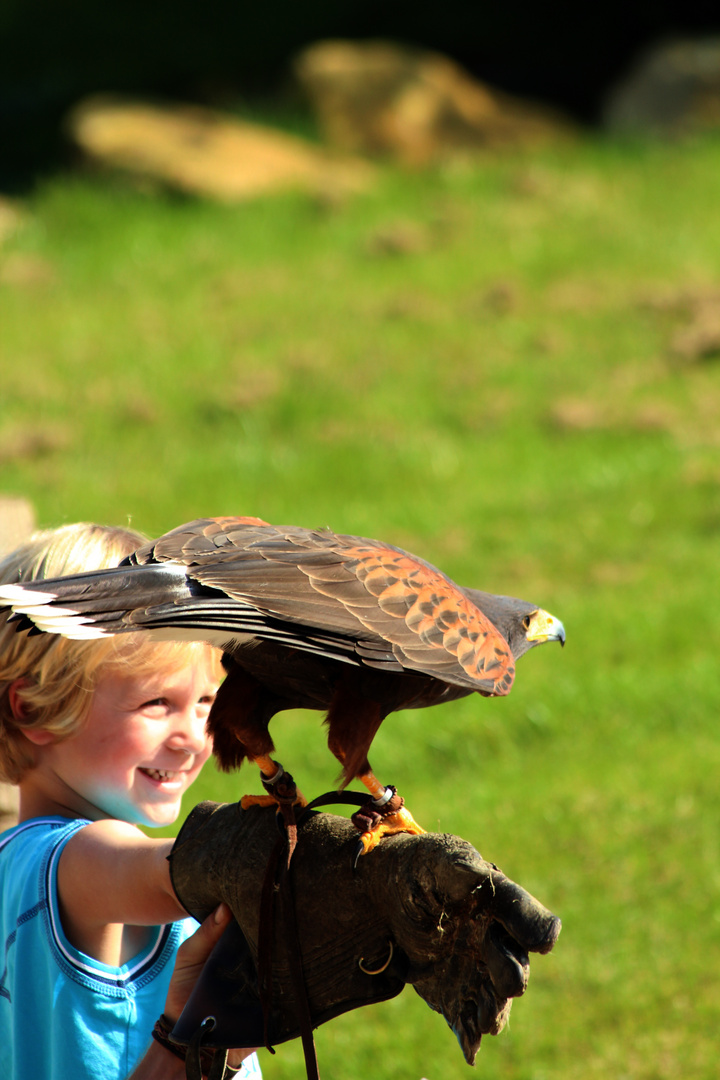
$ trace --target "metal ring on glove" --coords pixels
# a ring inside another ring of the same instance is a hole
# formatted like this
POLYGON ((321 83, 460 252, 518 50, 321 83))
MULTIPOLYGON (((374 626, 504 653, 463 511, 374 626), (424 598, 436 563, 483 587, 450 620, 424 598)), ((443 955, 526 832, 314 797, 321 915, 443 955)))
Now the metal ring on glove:
POLYGON ((367 969, 363 964, 364 957, 358 961, 358 966, 362 972, 368 975, 374 976, 383 973, 388 968, 393 957, 394 947, 392 940, 388 942, 390 949, 388 958, 382 966, 374 970, 367 969))

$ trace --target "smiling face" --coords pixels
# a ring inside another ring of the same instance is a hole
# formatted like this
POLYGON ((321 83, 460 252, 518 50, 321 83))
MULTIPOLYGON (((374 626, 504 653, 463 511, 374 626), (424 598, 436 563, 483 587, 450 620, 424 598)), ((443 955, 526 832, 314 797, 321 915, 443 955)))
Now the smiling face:
POLYGON ((218 666, 209 647, 200 646, 180 663, 176 650, 172 655, 172 664, 163 666, 163 646, 153 646, 158 662, 136 674, 129 668, 113 668, 99 676, 85 723, 76 736, 35 746, 37 766, 30 773, 34 787, 41 786, 57 807, 55 812, 85 816, 95 820, 108 817, 150 826, 165 826, 177 820, 181 799, 212 751, 205 724, 218 687, 218 666))

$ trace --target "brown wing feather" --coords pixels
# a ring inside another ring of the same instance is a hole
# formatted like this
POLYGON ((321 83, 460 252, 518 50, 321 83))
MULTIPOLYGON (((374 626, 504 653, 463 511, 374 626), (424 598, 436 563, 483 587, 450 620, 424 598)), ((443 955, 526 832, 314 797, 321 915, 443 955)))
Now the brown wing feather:
POLYGON ((198 519, 180 526, 138 549, 131 557, 132 562, 140 565, 155 561, 161 562, 171 560, 190 565, 196 560, 211 556, 215 559, 223 549, 232 553, 236 550, 232 534, 248 536, 250 530, 257 528, 264 529, 273 529, 268 523, 257 517, 220 517, 208 519, 198 519))
POLYGON ((494 696, 508 694, 514 678, 514 662, 508 643, 477 607, 443 573, 406 552, 375 541, 294 527, 274 527, 256 518, 203 519, 174 530, 136 554, 138 562, 174 560, 185 564, 196 581, 252 603, 267 615, 362 642, 387 641, 401 666, 494 696))
MULTIPOLYGON (((345 565, 376 600, 376 606, 358 605, 351 600, 341 602, 363 625, 394 645, 394 652, 404 665, 431 675, 437 665, 443 665, 442 679, 466 683, 493 695, 508 694, 514 677, 514 663, 508 644, 491 623, 445 575, 409 555, 387 547, 364 545, 344 549, 343 554, 351 561, 345 565), (446 667, 449 653, 455 659, 465 678, 456 669, 452 680, 446 667)), ((310 573, 311 583, 320 591, 324 591, 321 584, 310 573)))

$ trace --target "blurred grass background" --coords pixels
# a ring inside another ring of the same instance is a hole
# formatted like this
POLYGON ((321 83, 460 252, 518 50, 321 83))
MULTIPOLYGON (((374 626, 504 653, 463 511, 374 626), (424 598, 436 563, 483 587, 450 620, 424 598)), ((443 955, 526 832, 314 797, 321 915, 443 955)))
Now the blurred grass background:
MULTIPOLYGON (((508 1031, 482 1045, 477 1070, 489 1080, 716 1077, 720 924, 717 553, 720 519, 720 344, 713 346, 713 323, 720 306, 720 141, 707 139, 676 146, 622 145, 591 137, 564 149, 409 175, 386 169, 374 191, 347 201, 286 195, 230 208, 134 190, 120 183, 68 176, 45 182, 28 201, 24 225, 0 248, 0 490, 30 497, 44 526, 80 519, 132 524, 151 537, 195 516, 237 514, 376 537, 411 549, 464 584, 532 599, 564 620, 568 647, 537 650, 523 659, 509 700, 473 699, 388 719, 375 741, 372 760, 380 777, 397 785, 424 826, 462 835, 562 917, 565 929, 553 954, 534 960, 529 994, 515 1005, 508 1031)), ((321 1072, 337 1080, 370 1073, 385 1080, 452 1080, 468 1074, 452 1033, 409 989, 393 1002, 338 1019, 317 1032, 321 1072)), ((309 797, 332 787, 336 772, 316 715, 297 713, 273 721, 278 752, 309 797)), ((233 799, 256 783, 249 773, 221 778, 209 766, 191 798, 233 799)), ((301 1047, 292 1043, 262 1057, 266 1080, 302 1076, 301 1047)))

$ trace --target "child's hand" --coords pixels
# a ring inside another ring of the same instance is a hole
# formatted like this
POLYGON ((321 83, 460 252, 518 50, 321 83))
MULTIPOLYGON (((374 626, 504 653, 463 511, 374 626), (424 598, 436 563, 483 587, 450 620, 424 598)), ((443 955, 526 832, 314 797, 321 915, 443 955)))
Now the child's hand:
POLYGON ((177 954, 175 966, 168 990, 164 1013, 170 1023, 175 1023, 183 1009, 210 953, 233 917, 230 908, 222 902, 202 923, 196 932, 181 945, 177 954))
MULTIPOLYGON (((232 912, 225 903, 221 903, 202 923, 196 932, 181 945, 177 954, 174 971, 169 985, 164 1012, 167 1021, 172 1025, 177 1021, 191 993, 208 957, 232 918, 232 912)), ((227 1063, 233 1066, 239 1066, 243 1059, 253 1053, 256 1048, 230 1050, 227 1063)))

